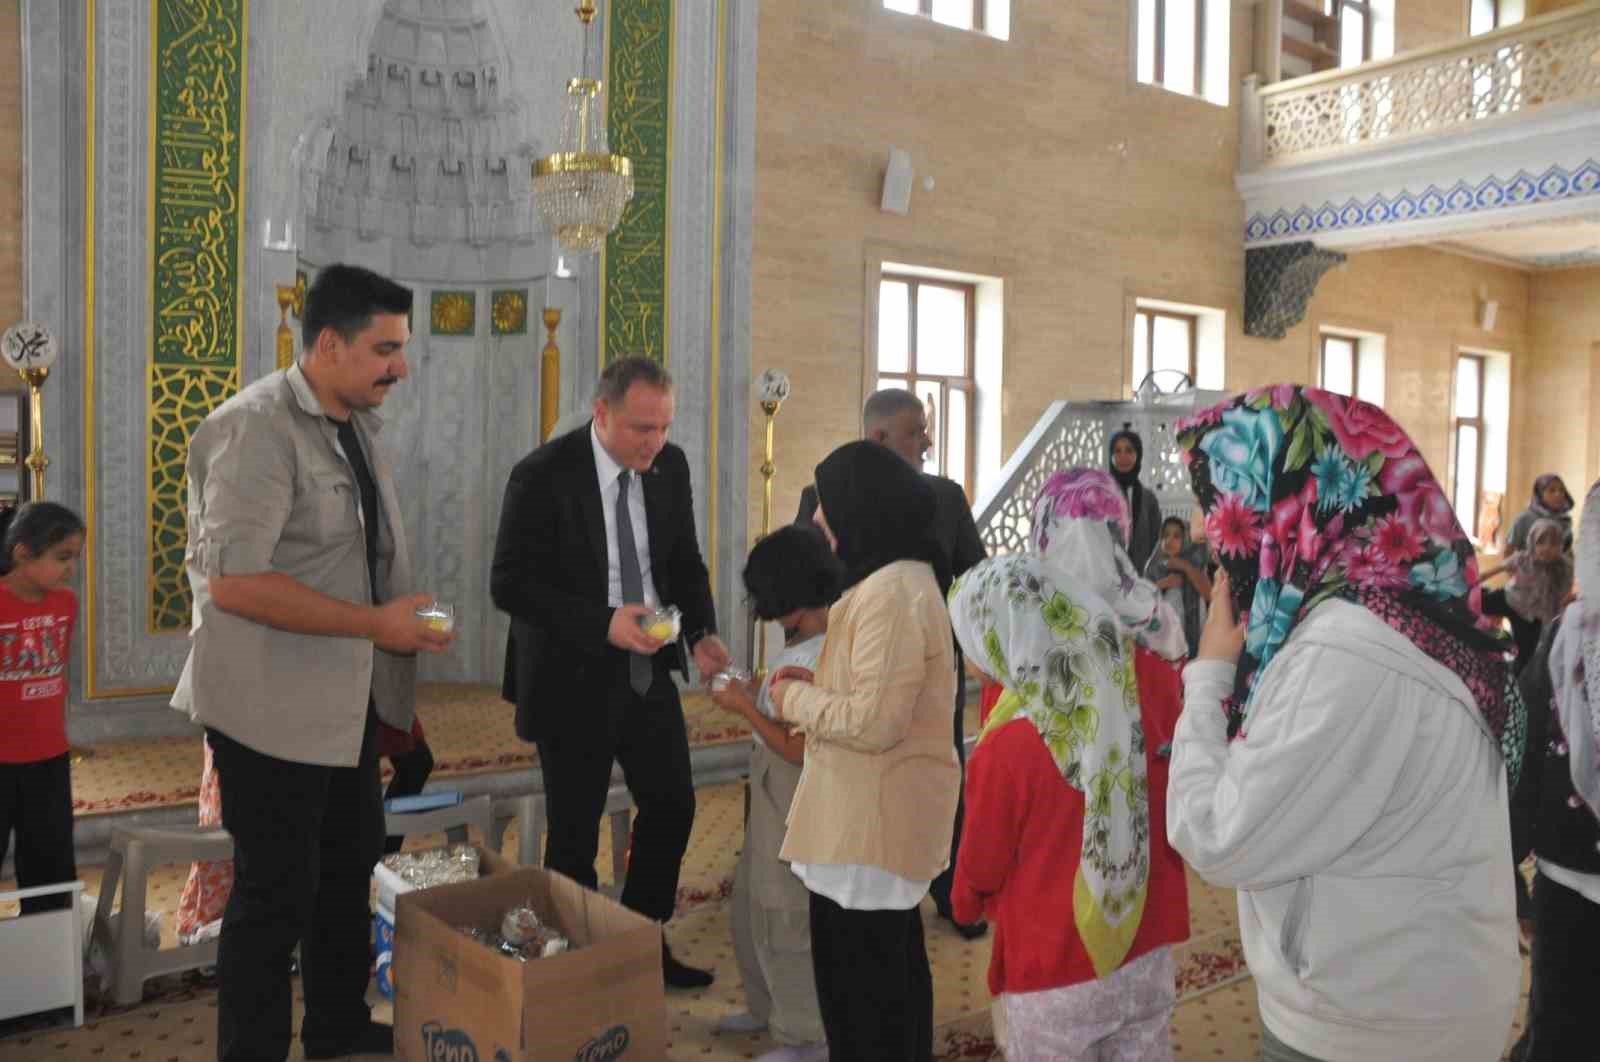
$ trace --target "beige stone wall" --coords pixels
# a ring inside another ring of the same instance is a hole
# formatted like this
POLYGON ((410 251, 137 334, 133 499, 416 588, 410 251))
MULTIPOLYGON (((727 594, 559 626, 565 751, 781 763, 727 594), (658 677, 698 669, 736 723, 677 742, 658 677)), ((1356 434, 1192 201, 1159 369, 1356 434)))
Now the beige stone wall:
MULTIPOLYGON (((1229 350, 1228 385, 1239 390, 1284 379, 1312 383, 1318 371, 1318 338, 1323 327, 1340 327, 1383 334, 1386 338, 1386 409, 1409 432, 1442 482, 1448 474, 1454 361, 1462 347, 1508 354, 1513 361, 1513 403, 1510 439, 1518 438, 1517 376, 1528 349, 1528 275, 1522 271, 1452 254, 1419 247, 1359 253, 1324 276, 1302 322, 1277 343, 1240 336, 1229 350), (1477 327, 1480 293, 1500 303, 1493 333, 1477 327)), ((1515 453, 1507 473, 1513 494, 1520 477, 1515 453)))
MULTIPOLYGON (((1303 323, 1278 343, 1243 337, 1242 206, 1234 190, 1237 112, 1130 83, 1126 5, 1118 0, 1084 0, 1067 19, 1052 5, 1020 5, 1010 43, 993 42, 847 0, 816 0, 805 4, 763 4, 760 36, 754 279, 753 369, 779 366, 791 374, 796 392, 778 418, 774 519, 787 519, 817 460, 856 434, 872 337, 872 282, 878 261, 891 260, 1002 276, 1006 282, 1002 449, 1008 456, 1052 399, 1120 398, 1127 384, 1129 306, 1140 295, 1222 308, 1228 320, 1226 383, 1231 388, 1316 379, 1315 338, 1324 324, 1387 334, 1387 404, 1441 475, 1447 471, 1453 358, 1462 346, 1504 351, 1521 367, 1529 351, 1527 273, 1421 248, 1359 254, 1324 279, 1303 323), (884 214, 876 207, 888 145, 909 149, 919 172, 937 177, 935 193, 914 192, 909 217, 884 214), (1501 302, 1494 334, 1476 328, 1480 291, 1501 302)), ((751 527, 760 528, 759 413, 752 419, 751 527)), ((1528 478, 1526 444, 1513 446, 1511 492, 1528 478)), ((1235 19, 1235 70, 1246 53, 1248 18, 1235 19)), ((1512 440, 1525 416, 1521 403, 1513 406, 1512 440)))
MULTIPOLYGON (((762 4, 759 32, 753 297, 753 370, 777 365, 790 373, 795 388, 778 421, 775 511, 786 518, 817 460, 857 433, 868 332, 868 257, 999 275, 1006 279, 1003 449, 1008 454, 1053 398, 1116 397, 1124 383, 1124 296, 1138 293, 1222 306, 1236 319, 1241 304, 1242 206, 1232 184, 1237 161, 1237 111, 1134 83, 1130 64, 1131 15, 1126 0, 1015 4, 1011 41, 1001 42, 889 12, 862 0, 762 4), (881 181, 890 144, 909 150, 919 173, 937 178, 932 195, 916 188, 907 218, 879 212, 881 181)), ((760 528, 759 413, 752 419, 751 527, 760 528)), ((1235 76, 1243 73, 1249 45, 1248 11, 1235 11, 1232 56, 1235 76)))
POLYGON ((1397 53, 1455 40, 1466 36, 1468 27, 1467 18, 1469 0, 1397 0, 1395 46, 1397 53))
POLYGON ((1561 474, 1574 495, 1580 498, 1600 472, 1600 271, 1599 267, 1535 273, 1530 280, 1530 357, 1526 371, 1517 377, 1520 418, 1529 429, 1516 441, 1517 461, 1525 491, 1535 475, 1549 471, 1561 474))

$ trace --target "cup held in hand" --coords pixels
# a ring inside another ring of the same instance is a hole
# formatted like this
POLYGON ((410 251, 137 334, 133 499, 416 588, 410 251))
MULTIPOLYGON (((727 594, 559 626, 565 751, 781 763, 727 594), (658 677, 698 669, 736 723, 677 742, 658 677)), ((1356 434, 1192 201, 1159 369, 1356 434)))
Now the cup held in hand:
POLYGON ((652 637, 664 643, 675 641, 681 633, 682 615, 679 609, 674 606, 667 606, 654 609, 643 614, 639 620, 640 626, 652 637))
POLYGON ((712 692, 721 692, 736 683, 749 683, 752 679, 751 673, 737 666, 730 666, 718 672, 710 678, 710 688, 712 692))
POLYGON ((454 605, 440 602, 436 600, 416 610, 416 615, 425 622, 430 629, 442 633, 449 633, 453 631, 455 623, 454 605))

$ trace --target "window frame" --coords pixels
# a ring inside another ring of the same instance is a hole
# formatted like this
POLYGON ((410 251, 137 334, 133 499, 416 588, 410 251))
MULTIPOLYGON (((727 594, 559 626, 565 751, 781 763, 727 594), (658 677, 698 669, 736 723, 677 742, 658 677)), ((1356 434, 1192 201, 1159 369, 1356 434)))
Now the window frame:
POLYGON ((1474 33, 1471 28, 1474 0, 1464 0, 1466 8, 1466 15, 1469 37, 1491 32, 1502 27, 1501 17, 1502 13, 1501 6, 1501 0, 1486 0, 1490 8, 1490 24, 1487 28, 1474 33))
MULTIPOLYGON (((1156 317, 1161 317, 1183 321, 1188 326, 1189 344, 1186 372, 1192 385, 1198 386, 1198 350, 1200 323, 1200 315, 1136 304, 1133 320, 1134 333, 1132 339, 1136 345, 1139 318, 1142 314, 1146 319, 1145 325, 1146 375, 1154 371, 1154 325, 1156 317)), ((1144 382, 1142 378, 1132 380, 1131 386, 1135 391, 1144 382)), ((1131 370, 1134 347, 1130 345, 1129 354, 1131 370)))
POLYGON ((1476 447, 1475 480, 1470 510, 1471 526, 1465 530, 1474 542, 1478 542, 1478 521, 1483 495, 1483 477, 1487 423, 1486 411, 1488 359, 1485 355, 1458 351, 1452 379, 1451 402, 1451 449, 1452 457, 1450 477, 1452 490, 1451 495, 1452 508, 1460 485, 1457 481, 1461 443, 1461 430, 1465 427, 1475 428, 1477 443, 1476 447), (1456 410, 1456 386, 1462 363, 1469 360, 1475 363, 1477 371, 1477 416, 1463 417, 1456 410))
MULTIPOLYGON (((1166 44, 1165 37, 1167 0, 1151 0, 1154 5, 1153 52, 1152 84, 1167 91, 1205 100, 1207 5, 1209 0, 1172 0, 1172 2, 1193 3, 1195 8, 1194 61, 1194 86, 1192 91, 1187 92, 1167 86, 1165 79, 1165 66, 1166 44)), ((1135 55, 1139 51, 1136 42, 1135 55)))
MULTIPOLYGON (((880 386, 878 381, 891 381, 915 393, 918 382, 924 381, 941 385, 933 442, 938 474, 945 477, 949 467, 947 448, 948 434, 944 429, 949 413, 948 395, 953 388, 966 393, 964 476, 960 483, 970 500, 973 496, 976 468, 977 394, 976 373, 976 331, 977 283, 880 270, 877 303, 880 317, 883 311, 882 289, 885 283, 907 284, 906 370, 890 371, 882 369, 880 351, 874 338, 873 361, 873 390, 880 386), (917 318, 918 292, 923 286, 961 291, 964 297, 965 351, 962 375, 919 372, 917 356, 917 318)), ((876 333, 881 336, 881 324, 876 333)))
MULTIPOLYGON (((1352 391, 1359 391, 1359 377, 1360 341, 1359 337, 1328 331, 1321 331, 1319 341, 1318 387, 1328 391, 1327 379, 1328 345, 1330 340, 1345 344, 1350 347, 1352 391)), ((1359 395, 1352 393, 1349 397, 1359 398, 1359 395)))
MULTIPOLYGON (((973 10, 971 31, 988 34, 988 0, 971 0, 973 10)), ((915 16, 934 21, 933 0, 918 0, 915 16)), ((961 29, 966 27, 949 27, 961 29)), ((909 12, 896 12, 905 14, 909 12)), ((948 25, 941 22, 940 25, 948 25)))
MULTIPOLYGON (((1374 42, 1374 6, 1371 0, 1327 0, 1332 9, 1330 13, 1335 19, 1339 29, 1340 57, 1340 65, 1344 66, 1345 58, 1342 53, 1344 12, 1348 9, 1360 12, 1363 17, 1363 53, 1359 62, 1364 63, 1372 61, 1374 42)), ((1492 0, 1495 5, 1498 13, 1498 0, 1492 0)))

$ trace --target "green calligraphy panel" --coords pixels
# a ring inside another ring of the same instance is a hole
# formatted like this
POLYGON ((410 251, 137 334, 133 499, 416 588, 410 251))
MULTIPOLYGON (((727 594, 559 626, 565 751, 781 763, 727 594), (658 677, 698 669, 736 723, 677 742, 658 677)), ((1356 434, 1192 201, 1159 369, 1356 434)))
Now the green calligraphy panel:
POLYGON ((639 352, 662 362, 666 360, 670 79, 672 0, 615 0, 609 7, 607 107, 610 151, 631 158, 636 192, 606 246, 603 285, 602 363, 639 352))
POLYGON ((246 22, 246 0, 152 0, 151 163, 152 344, 148 417, 151 454, 149 612, 152 631, 179 631, 189 626, 189 592, 183 562, 186 534, 185 466, 189 436, 208 413, 238 390, 240 366, 246 22))

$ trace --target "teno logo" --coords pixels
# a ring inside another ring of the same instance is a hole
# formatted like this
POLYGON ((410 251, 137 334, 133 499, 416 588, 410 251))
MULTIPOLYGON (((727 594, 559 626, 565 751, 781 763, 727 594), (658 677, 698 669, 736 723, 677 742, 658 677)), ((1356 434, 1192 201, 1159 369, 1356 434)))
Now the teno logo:
POLYGON ((606 1062, 622 1057, 630 1043, 630 1035, 626 1025, 617 1025, 584 1045, 574 1056, 574 1062, 606 1062))
POLYGON ((420 1028, 427 1062, 479 1062, 479 1056, 473 1042, 465 1032, 459 1029, 445 1029, 437 1022, 426 1022, 420 1028))

